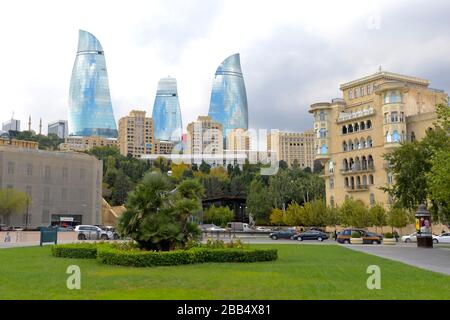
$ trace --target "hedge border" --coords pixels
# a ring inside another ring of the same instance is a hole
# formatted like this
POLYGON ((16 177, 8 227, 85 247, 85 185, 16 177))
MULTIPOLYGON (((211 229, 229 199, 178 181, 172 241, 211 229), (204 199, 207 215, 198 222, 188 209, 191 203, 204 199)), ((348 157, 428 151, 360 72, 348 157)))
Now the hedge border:
POLYGON ((66 258, 81 259, 97 259, 97 252, 98 246, 94 243, 84 243, 82 244, 72 244, 56 245, 52 246, 51 251, 52 249, 52 255, 56 257, 66 258))
POLYGON ((122 250, 113 248, 106 246, 99 246, 94 243, 87 243, 85 244, 74 244, 56 245, 52 247, 52 255, 56 257, 80 259, 96 259, 101 263, 111 265, 129 266, 138 267, 171 266, 180 265, 206 263, 247 263, 269 261, 275 261, 278 257, 278 251, 275 249, 241 249, 231 248, 215 249, 198 247, 187 250, 179 250, 166 252, 162 252, 131 250, 122 250))

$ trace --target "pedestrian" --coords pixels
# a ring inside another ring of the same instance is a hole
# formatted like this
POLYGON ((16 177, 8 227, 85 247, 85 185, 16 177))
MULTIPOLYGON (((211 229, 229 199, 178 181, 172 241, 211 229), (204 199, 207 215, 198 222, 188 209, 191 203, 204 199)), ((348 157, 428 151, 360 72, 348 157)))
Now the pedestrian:
POLYGON ((4 242, 11 242, 11 238, 9 232, 7 232, 5 238, 4 237, 4 242))

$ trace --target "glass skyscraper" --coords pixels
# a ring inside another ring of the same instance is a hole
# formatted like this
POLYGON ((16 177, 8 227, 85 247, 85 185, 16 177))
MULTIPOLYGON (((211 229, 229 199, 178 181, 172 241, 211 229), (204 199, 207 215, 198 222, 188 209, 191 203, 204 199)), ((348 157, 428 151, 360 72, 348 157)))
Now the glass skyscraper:
POLYGON ((106 64, 103 48, 98 40, 91 34, 80 29, 79 34, 78 50, 72 73, 69 98, 69 135, 74 136, 97 136, 109 138, 117 138, 118 134, 111 101, 106 64))
POLYGON ((234 54, 223 61, 216 71, 211 94, 209 116, 214 120, 222 124, 223 128, 224 138, 228 130, 237 129, 248 129, 248 110, 246 90, 240 62, 240 54, 234 54))
POLYGON ((154 133, 155 139, 170 141, 175 142, 180 142, 182 137, 182 119, 177 90, 177 82, 175 78, 167 77, 168 78, 163 78, 159 81, 152 114, 154 126, 154 133))

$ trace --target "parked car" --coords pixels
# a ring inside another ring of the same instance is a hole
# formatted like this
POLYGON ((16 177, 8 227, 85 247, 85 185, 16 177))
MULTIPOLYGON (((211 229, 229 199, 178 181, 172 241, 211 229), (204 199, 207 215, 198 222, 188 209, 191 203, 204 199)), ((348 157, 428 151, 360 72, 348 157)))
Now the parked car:
POLYGON ((227 228, 232 230, 233 231, 252 231, 248 223, 236 222, 230 222, 227 224, 227 228))
POLYGON ((214 224, 202 224, 204 225, 199 225, 199 228, 203 231, 226 231, 226 229, 219 227, 214 224))
POLYGON ((440 243, 450 243, 450 233, 444 233, 438 236, 433 235, 433 243, 437 244, 440 243))
POLYGON ((117 233, 115 228, 111 226, 107 226, 102 229, 108 234, 109 239, 114 240, 118 240, 120 237, 118 233, 117 233))
POLYGON ((295 240, 301 241, 306 240, 316 240, 321 241, 326 240, 329 238, 327 234, 323 232, 315 230, 310 230, 294 235, 292 239, 295 240))
POLYGON ((78 240, 109 240, 109 236, 108 236, 107 232, 96 226, 90 225, 80 225, 75 227, 75 230, 78 234, 78 240))
POLYGON ((0 224, 0 231, 10 231, 10 228, 4 224, 0 224))
POLYGON ((266 232, 272 232, 272 229, 265 227, 257 227, 256 229, 257 231, 266 232))
POLYGON ((409 243, 413 242, 417 242, 417 234, 416 232, 409 235, 403 236, 401 238, 402 243, 403 242, 409 243))
POLYGON ((343 229, 337 237, 337 242, 347 244, 351 243, 351 236, 352 232, 357 232, 361 234, 361 238, 363 239, 363 244, 381 244, 383 237, 380 235, 361 229, 343 229))
POLYGON ((294 230, 289 230, 282 230, 275 232, 270 233, 269 236, 270 238, 274 240, 281 239, 291 239, 298 233, 294 230))

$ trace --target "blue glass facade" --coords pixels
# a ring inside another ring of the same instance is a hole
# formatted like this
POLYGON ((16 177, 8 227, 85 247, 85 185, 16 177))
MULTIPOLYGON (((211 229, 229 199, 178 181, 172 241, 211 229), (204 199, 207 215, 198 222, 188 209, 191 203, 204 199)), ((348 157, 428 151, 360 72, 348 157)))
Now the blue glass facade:
POLYGON ((248 108, 246 90, 240 62, 240 54, 234 54, 223 61, 216 71, 211 94, 209 116, 214 120, 222 124, 225 138, 228 129, 248 129, 248 108))
POLYGON ((78 50, 72 73, 69 98, 69 135, 74 136, 97 136, 109 138, 116 138, 118 135, 116 123, 114 117, 109 88, 108 77, 105 58, 103 49, 99 41, 91 34, 80 29, 79 35, 78 50))
POLYGON ((168 77, 160 80, 158 84, 157 92, 154 104, 152 116, 154 125, 154 133, 155 139, 177 142, 181 141, 182 135, 182 119, 177 90, 177 82, 175 78, 168 77))

